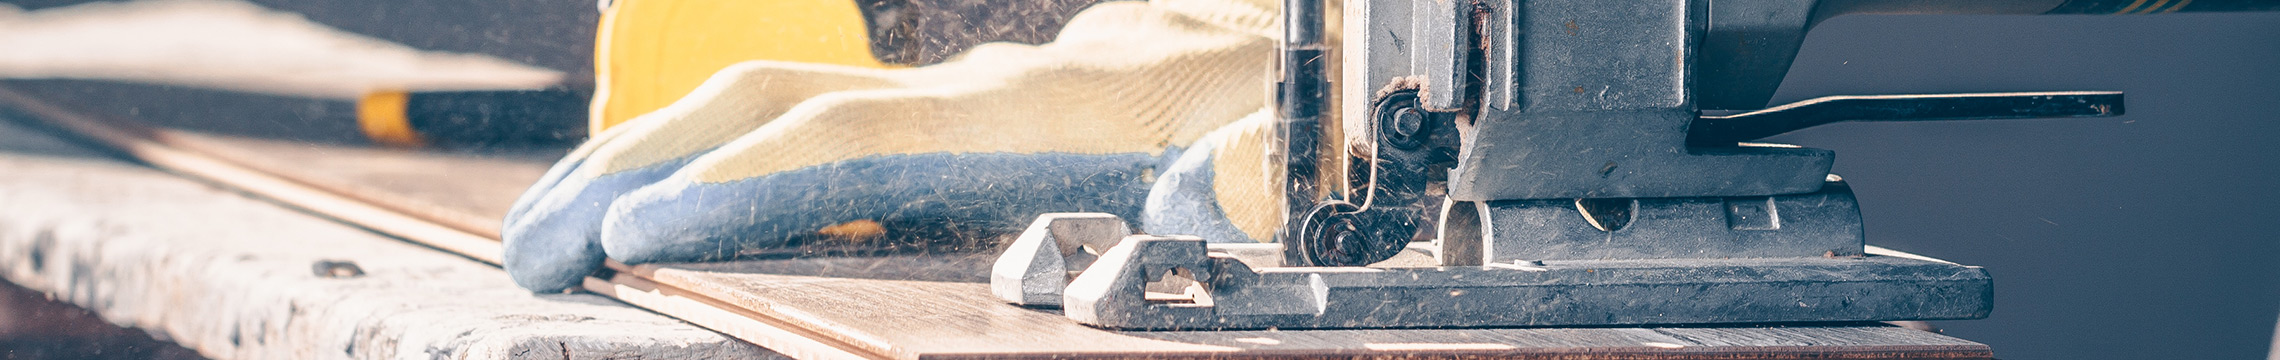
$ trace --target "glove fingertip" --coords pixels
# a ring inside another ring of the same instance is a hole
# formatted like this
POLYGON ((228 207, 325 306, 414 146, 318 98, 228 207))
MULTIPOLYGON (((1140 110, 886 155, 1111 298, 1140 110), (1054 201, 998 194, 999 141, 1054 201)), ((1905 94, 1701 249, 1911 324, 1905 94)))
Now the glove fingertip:
POLYGON ((539 232, 517 231, 508 233, 502 261, 502 265, 517 285, 534 292, 547 293, 559 292, 580 285, 585 277, 600 269, 603 262, 602 251, 591 241, 584 240, 584 236, 539 230, 539 232))

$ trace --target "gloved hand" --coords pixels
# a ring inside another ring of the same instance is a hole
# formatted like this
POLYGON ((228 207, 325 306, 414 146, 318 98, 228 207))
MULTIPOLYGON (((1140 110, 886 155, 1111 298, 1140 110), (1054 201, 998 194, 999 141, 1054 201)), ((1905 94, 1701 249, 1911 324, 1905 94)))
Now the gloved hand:
POLYGON ((547 293, 573 287, 607 257, 627 263, 719 260, 746 249, 778 246, 801 237, 1016 231, 1041 212, 1102 211, 1138 220, 1144 232, 1200 235, 1218 241, 1267 240, 1282 217, 1281 173, 1265 158, 1274 120, 1266 106, 1278 27, 1276 5, 1269 0, 1161 0, 1100 4, 1075 16, 1054 42, 1039 46, 989 43, 942 64, 910 69, 872 69, 758 60, 726 68, 679 102, 600 133, 561 162, 517 201, 505 223, 506 267, 520 286, 547 293))

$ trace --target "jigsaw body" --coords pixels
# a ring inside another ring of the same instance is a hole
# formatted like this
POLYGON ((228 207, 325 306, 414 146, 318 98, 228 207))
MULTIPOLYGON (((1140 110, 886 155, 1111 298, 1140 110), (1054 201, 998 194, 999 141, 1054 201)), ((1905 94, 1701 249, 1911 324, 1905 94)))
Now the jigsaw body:
POLYGON ((2120 92, 2084 92, 1839 96, 1765 107, 1810 28, 1824 18, 1853 13, 2074 14, 2270 10, 2274 4, 2238 0, 2145 5, 2143 1, 1725 0, 1598 1, 1594 0, 1347 0, 1342 11, 1343 44, 1332 50, 1324 41, 1320 0, 1287 1, 1283 77, 1278 96, 1290 213, 1271 251, 1214 245, 1193 237, 1132 234, 1113 216, 1062 214, 1044 216, 1000 259, 992 284, 1000 296, 1016 303, 1063 306, 1069 317, 1093 325, 1120 329, 1369 328, 1605 325, 1973 319, 1991 311, 1993 282, 1984 269, 1867 247, 1857 203, 1843 180, 1829 172, 1835 154, 1827 150, 1747 141, 1832 122, 2003 119, 2115 116, 2124 112, 2120 92), (1429 249, 1435 262, 1426 266, 1373 266, 1407 249, 1429 249), (1324 119, 1334 112, 1343 124, 1344 143, 1325 147, 1324 119), (1324 64, 1334 50, 1344 70, 1332 80, 1324 64))

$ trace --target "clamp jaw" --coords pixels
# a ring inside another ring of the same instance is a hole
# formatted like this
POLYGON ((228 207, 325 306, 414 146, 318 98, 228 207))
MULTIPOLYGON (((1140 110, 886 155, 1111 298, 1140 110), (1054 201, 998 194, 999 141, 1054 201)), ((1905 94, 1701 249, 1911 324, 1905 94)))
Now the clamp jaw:
POLYGON ((2208 1, 2142 10, 2123 2, 2080 0, 1947 1, 1935 0, 1461 0, 1451 1, 1349 0, 1343 6, 1342 74, 1327 77, 1321 0, 1285 0, 1286 34, 1278 99, 1289 214, 1272 250, 1210 244, 1192 237, 1143 235, 1078 239, 1025 235, 1014 249, 1078 249, 1115 243, 1104 251, 1066 255, 1074 262, 1039 260, 1067 252, 1012 251, 1001 257, 995 284, 1037 284, 1046 276, 1067 286, 997 286, 1000 296, 1018 304, 1051 305, 1022 299, 1055 298, 1070 317, 1092 325, 1121 329, 1358 328, 1603 325, 1972 319, 1985 317, 1992 308, 1992 281, 1983 269, 1866 246, 1857 204, 1844 181, 1829 172, 1835 154, 1827 150, 1748 141, 1833 122, 2015 119, 2116 116, 2124 111, 2119 92, 2073 92, 1836 96, 1765 108, 1808 29, 1822 19, 1848 13, 1959 13, 2012 14, 2275 10, 2280 4, 2208 1), (1385 260, 1420 248, 1433 253, 1427 265, 1392 266, 1385 260), (1342 121, 1345 141, 1325 146, 1325 117, 1342 121), (1019 264, 1051 264, 1050 272, 1019 264))

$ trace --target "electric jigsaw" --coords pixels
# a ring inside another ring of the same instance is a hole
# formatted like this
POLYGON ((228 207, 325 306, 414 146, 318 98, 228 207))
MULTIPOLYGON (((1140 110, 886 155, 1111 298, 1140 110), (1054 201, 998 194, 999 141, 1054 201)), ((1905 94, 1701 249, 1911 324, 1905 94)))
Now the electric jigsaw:
POLYGON ((2134 14, 2188 11, 2269 11, 2273 2, 2189 0, 1653 0, 1347 0, 1339 11, 1340 44, 1330 44, 1323 0, 1286 0, 1280 82, 1277 86, 1278 135, 1288 214, 1273 244, 1220 244, 1177 234, 1136 234, 1114 215, 1069 213, 1043 215, 999 258, 992 276, 993 292, 1010 303, 1060 307, 1077 322, 1116 329, 1413 328, 1981 319, 1992 309, 1993 283, 1985 269, 1866 246, 1858 205, 1844 180, 1830 173, 1833 151, 1750 141, 1833 122, 2013 119, 2116 116, 2124 112, 2122 93, 2092 91, 1910 95, 1833 96, 1767 107, 1809 29, 1824 19, 1847 14, 2134 14), (1399 264, 1387 261, 1406 251, 1430 253, 1399 264))

